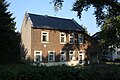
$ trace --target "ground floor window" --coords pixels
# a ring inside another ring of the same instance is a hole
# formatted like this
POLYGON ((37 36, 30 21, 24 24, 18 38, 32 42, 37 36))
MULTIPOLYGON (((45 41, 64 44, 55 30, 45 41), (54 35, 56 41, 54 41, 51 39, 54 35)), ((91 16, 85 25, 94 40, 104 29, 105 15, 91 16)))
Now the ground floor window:
POLYGON ((73 60, 75 51, 71 51, 73 50, 69 51, 69 61, 73 60))
POLYGON ((79 63, 83 63, 85 57, 83 56, 85 55, 84 52, 85 51, 78 51, 79 57, 79 63))
POLYGON ((48 61, 50 62, 55 61, 55 51, 48 51, 48 61))
POLYGON ((117 55, 120 55, 120 51, 117 51, 117 55))
POLYGON ((60 51, 60 61, 66 61, 66 51, 60 51))
POLYGON ((42 60, 42 51, 34 51, 34 62, 41 62, 42 60))

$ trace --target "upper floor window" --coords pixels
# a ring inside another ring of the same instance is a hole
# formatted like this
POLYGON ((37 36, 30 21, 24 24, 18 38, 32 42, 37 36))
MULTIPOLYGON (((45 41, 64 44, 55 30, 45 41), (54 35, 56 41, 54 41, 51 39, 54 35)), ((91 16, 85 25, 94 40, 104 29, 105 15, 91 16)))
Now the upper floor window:
POLYGON ((65 61, 66 59, 66 51, 60 51, 60 61, 65 61))
POLYGON ((69 36, 69 43, 72 44, 74 43, 74 33, 70 33, 69 36))
POLYGON ((48 61, 50 62, 55 61, 55 51, 48 51, 48 61))
POLYGON ((79 45, 81 43, 83 43, 83 35, 82 34, 78 34, 78 41, 79 45))
POLYGON ((42 60, 42 51, 34 51, 34 62, 41 62, 42 60))
POLYGON ((45 43, 49 41, 49 36, 48 32, 42 32, 41 36, 41 40, 44 44, 45 41, 45 43))
POLYGON ((60 33, 60 42, 61 44, 65 44, 66 42, 66 33, 60 33))

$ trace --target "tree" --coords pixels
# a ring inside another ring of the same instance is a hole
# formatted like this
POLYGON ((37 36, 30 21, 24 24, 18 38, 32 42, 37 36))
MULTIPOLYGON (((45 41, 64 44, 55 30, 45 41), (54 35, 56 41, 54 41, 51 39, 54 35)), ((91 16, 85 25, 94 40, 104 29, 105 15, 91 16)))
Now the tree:
POLYGON ((83 28, 85 29, 85 33, 89 35, 90 35, 90 34, 87 29, 88 28, 84 26, 83 28))
POLYGON ((100 44, 104 47, 112 46, 112 45, 117 47, 118 46, 120 45, 120 16, 118 16, 113 19, 111 19, 111 18, 105 21, 101 28, 100 34, 101 40, 100 39, 100 44))
POLYGON ((16 30, 15 25, 16 23, 14 21, 15 18, 12 18, 12 12, 11 14, 8 10, 7 12, 7 7, 11 4, 9 3, 8 3, 4 0, 0 0, 0 63, 4 63, 11 60, 12 59, 14 58, 10 56, 16 55, 18 54, 19 48, 18 49, 19 45, 19 40, 21 39, 18 39, 20 35, 19 34, 19 33, 14 31, 16 30))
MULTIPOLYGON (((73 2, 73 6, 72 10, 77 12, 77 17, 78 15, 80 19, 81 18, 82 12, 83 11, 85 10, 86 12, 91 6, 95 8, 94 14, 96 18, 98 26, 99 25, 101 25, 105 20, 110 18, 111 17, 115 17, 119 15, 120 15, 120 2, 117 0, 75 0, 74 4, 73 2)), ((64 1, 62 0, 53 0, 54 5, 55 9, 56 10, 62 9, 61 8, 64 1)))
MULTIPOLYGON (((95 8, 94 15, 95 15, 98 26, 100 26, 101 27, 100 36, 101 41, 100 42, 101 46, 105 49, 109 47, 107 46, 111 46, 113 45, 115 46, 120 45, 119 42, 120 44, 120 4, 119 0, 75 0, 75 2, 74 2, 72 10, 77 12, 77 17, 78 15, 80 19, 81 18, 82 12, 83 11, 85 10, 86 12, 91 6, 95 8)), ((64 0, 55 0, 53 1, 57 9, 55 10, 61 9, 62 5, 63 1, 64 0), (61 6, 59 6, 57 5, 61 5, 61 6)))

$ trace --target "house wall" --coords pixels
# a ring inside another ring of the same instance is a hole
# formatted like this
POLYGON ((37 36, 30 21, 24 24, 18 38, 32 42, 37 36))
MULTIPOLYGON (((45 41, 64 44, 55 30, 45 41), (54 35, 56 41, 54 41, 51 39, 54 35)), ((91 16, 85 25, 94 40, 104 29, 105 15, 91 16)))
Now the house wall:
POLYGON ((27 15, 27 13, 24 17, 24 18, 21 30, 21 59, 29 60, 30 59, 31 51, 31 25, 32 27, 31 23, 32 25, 31 21, 27 15))
POLYGON ((98 62, 97 63, 100 62, 101 62, 101 56, 102 58, 101 49, 98 42, 93 38, 88 35, 85 35, 85 39, 88 44, 86 49, 86 53, 87 51, 89 56, 91 56, 89 58, 91 62, 96 62, 94 63, 98 62))
MULTIPOLYGON (((73 44, 69 44, 69 33, 71 32, 65 31, 67 33, 66 38, 66 42, 67 40, 66 44, 60 44, 60 32, 61 32, 63 31, 55 30, 39 29, 33 29, 32 27, 31 34, 32 32, 31 43, 32 41, 31 46, 31 54, 30 56, 32 61, 34 61, 34 51, 42 51, 42 61, 46 63, 47 61, 48 63, 48 51, 50 51, 54 50, 56 52, 55 61, 58 62, 60 61, 60 51, 63 50, 67 51, 66 58, 68 62, 69 60, 69 50, 74 50, 75 52, 74 57, 75 55, 75 61, 77 61, 79 57, 78 55, 78 51, 83 50, 85 50, 84 54, 85 53, 84 57, 88 60, 89 58, 90 60, 90 54, 98 51, 96 50, 95 50, 93 45, 90 44, 92 44, 88 38, 87 40, 86 38, 84 35, 85 40, 83 44, 75 44, 77 43, 73 44), (42 43, 41 40, 41 32, 44 31, 49 32, 49 43, 42 43), (88 50, 90 49, 91 51, 88 50), (94 50, 91 50, 92 49, 94 50)), ((98 54, 97 52, 96 54, 98 54)), ((94 62, 96 62, 95 60, 94 62)))
POLYGON ((70 35, 71 31, 64 31, 48 29, 36 29, 32 27, 32 22, 27 14, 25 14, 21 30, 21 59, 24 60, 32 61, 33 63, 34 59, 34 51, 42 51, 42 61, 43 63, 47 63, 48 61, 48 51, 55 51, 55 62, 60 62, 62 64, 60 61, 60 51, 65 50, 66 52, 66 61, 62 63, 68 64, 79 63, 79 57, 80 57, 78 53, 78 51, 82 51, 84 52, 80 55, 84 55, 84 59, 85 61, 98 62, 100 54, 100 49, 97 42, 92 38, 88 35, 85 34, 81 32, 75 32, 75 43, 73 44, 69 44, 69 33, 70 35), (47 43, 42 43, 41 40, 41 32, 43 31, 48 32, 49 34, 49 42, 47 43), (66 33, 66 44, 60 44, 60 32, 62 32, 66 33), (71 50, 75 51, 74 57, 75 57, 74 61, 69 61, 69 51, 71 50), (78 44, 78 34, 83 34, 84 42, 82 44, 78 44))

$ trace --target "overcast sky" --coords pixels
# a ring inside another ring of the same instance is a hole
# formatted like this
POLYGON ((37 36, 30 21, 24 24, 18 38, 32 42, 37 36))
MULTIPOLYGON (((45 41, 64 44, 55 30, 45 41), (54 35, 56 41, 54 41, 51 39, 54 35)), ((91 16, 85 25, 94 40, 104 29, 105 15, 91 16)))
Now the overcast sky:
POLYGON ((92 35, 98 31, 99 31, 99 28, 97 27, 95 18, 93 14, 94 8, 89 8, 91 9, 87 12, 83 12, 82 18, 80 20, 77 16, 76 12, 72 11, 71 12, 73 2, 75 1, 73 0, 64 0, 64 4, 63 5, 62 10, 60 10, 56 13, 53 8, 53 4, 51 4, 49 3, 53 0, 5 0, 9 2, 7 3, 11 3, 9 7, 8 8, 8 12, 9 10, 12 14, 13 12, 13 17, 16 17, 15 21, 16 23, 17 31, 20 31, 21 29, 21 27, 23 19, 25 12, 37 14, 42 15, 47 15, 57 17, 70 19, 74 18, 75 21, 79 23, 79 24, 87 27, 89 33, 92 35))

